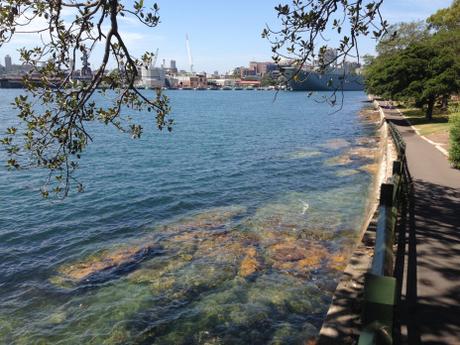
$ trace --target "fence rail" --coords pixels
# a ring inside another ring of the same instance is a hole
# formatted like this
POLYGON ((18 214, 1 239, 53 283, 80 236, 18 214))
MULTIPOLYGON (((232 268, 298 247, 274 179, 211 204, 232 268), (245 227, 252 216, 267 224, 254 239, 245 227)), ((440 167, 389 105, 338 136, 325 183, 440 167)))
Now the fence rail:
POLYGON ((364 300, 362 318, 361 317, 363 328, 359 338, 359 345, 388 344, 394 344, 394 328, 395 308, 399 295, 398 289, 402 284, 401 277, 395 277, 395 262, 394 247, 397 230, 404 231, 404 226, 397 227, 399 216, 405 214, 412 186, 412 180, 407 165, 405 152, 406 148, 405 142, 394 125, 390 121, 389 130, 397 151, 398 158, 393 165, 392 175, 387 182, 381 185, 374 253, 371 267, 365 277, 364 290, 364 300))

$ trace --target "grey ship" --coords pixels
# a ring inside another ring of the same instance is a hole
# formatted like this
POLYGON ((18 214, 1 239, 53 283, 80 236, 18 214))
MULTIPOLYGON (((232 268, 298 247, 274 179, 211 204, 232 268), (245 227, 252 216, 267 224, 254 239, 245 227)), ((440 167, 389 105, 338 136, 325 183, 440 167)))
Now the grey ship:
POLYGON ((344 69, 332 69, 323 73, 311 70, 310 71, 300 70, 295 78, 293 74, 297 71, 295 67, 288 67, 284 69, 283 73, 287 80, 288 89, 295 91, 343 91, 364 91, 364 81, 361 75, 350 73, 344 73, 344 69))

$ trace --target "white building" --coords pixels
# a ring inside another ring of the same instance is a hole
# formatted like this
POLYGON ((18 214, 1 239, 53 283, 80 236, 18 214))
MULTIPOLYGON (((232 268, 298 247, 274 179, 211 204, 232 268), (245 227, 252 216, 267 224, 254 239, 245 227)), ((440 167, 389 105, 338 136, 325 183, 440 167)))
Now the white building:
POLYGON ((141 72, 141 79, 140 83, 143 87, 148 88, 161 88, 165 86, 165 77, 166 79, 165 70, 162 68, 158 68, 151 66, 147 67, 142 67, 141 72))

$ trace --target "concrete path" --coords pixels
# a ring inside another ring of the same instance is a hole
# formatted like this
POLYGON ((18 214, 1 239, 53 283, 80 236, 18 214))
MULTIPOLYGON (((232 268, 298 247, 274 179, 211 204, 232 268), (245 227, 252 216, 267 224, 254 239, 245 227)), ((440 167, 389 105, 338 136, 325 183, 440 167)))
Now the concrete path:
POLYGON ((414 197, 412 206, 413 215, 409 221, 410 227, 407 237, 405 279, 403 293, 403 307, 400 313, 402 328, 401 343, 408 344, 452 345, 460 343, 460 171, 451 168, 445 156, 432 145, 418 136, 408 123, 396 110, 384 109, 386 118, 395 124, 405 140, 407 146, 406 151, 410 173, 414 181, 414 197))

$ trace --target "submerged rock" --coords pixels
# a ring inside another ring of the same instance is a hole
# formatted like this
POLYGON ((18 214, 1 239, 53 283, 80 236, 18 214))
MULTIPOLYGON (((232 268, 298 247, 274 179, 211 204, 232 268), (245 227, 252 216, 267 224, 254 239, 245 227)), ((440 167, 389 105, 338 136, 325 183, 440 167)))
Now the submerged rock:
POLYGON ((315 339, 319 331, 314 326, 307 322, 300 327, 292 325, 291 323, 283 322, 278 325, 275 331, 271 340, 268 344, 271 345, 282 345, 286 344, 303 345, 312 345, 316 344, 315 339))
POLYGON ((96 280, 99 278, 96 275, 109 272, 113 273, 117 270, 121 270, 132 264, 138 263, 150 256, 160 248, 156 243, 149 243, 149 244, 129 246, 113 249, 115 250, 105 250, 91 256, 79 262, 74 263, 61 266, 58 270, 59 278, 50 279, 53 282, 71 282, 75 284, 81 283, 92 279, 96 280))
MULTIPOLYGON (((376 148, 362 147, 355 147, 348 150, 339 156, 333 157, 325 161, 325 165, 331 166, 346 165, 351 163, 356 160, 364 159, 369 160, 375 160, 377 157, 379 152, 376 148)), ((358 171, 350 169, 345 172, 336 172, 340 176, 349 176, 356 173, 358 171)))
POLYGON ((343 170, 339 170, 336 174, 336 176, 341 177, 343 177, 352 176, 360 173, 360 171, 355 169, 347 169, 343 170))
POLYGON ((319 268, 328 255, 328 250, 317 242, 301 240, 298 240, 294 242, 282 242, 274 245, 268 248, 268 256, 267 261, 271 263, 273 268, 299 276, 308 276, 311 271, 319 268))
POLYGON ((339 156, 333 157, 329 159, 326 160, 324 164, 328 166, 345 165, 352 163, 352 160, 349 154, 347 153, 346 153, 339 156))
POLYGON ((375 159, 378 153, 376 149, 363 147, 356 147, 354 148, 353 148, 348 151, 348 155, 353 158, 353 157, 360 158, 371 159, 371 160, 375 159))
POLYGON ((337 139, 331 139, 327 141, 323 144, 320 146, 331 149, 337 149, 344 148, 350 146, 350 142, 344 139, 340 138, 335 138, 337 139))
MULTIPOLYGON (((216 209, 157 228, 154 233, 139 240, 148 244, 127 246, 104 251, 76 263, 60 267, 58 278, 68 281, 79 282, 129 262, 142 249, 161 246, 161 255, 145 258, 139 266, 112 284, 108 284, 95 291, 93 298, 85 301, 90 315, 81 326, 92 330, 97 328, 88 320, 104 325, 106 330, 112 329, 106 343, 120 344, 131 341, 136 333, 135 343, 164 344, 226 344, 233 343, 264 344, 289 342, 302 344, 310 339, 314 331, 307 325, 312 315, 322 315, 327 307, 323 297, 331 292, 320 290, 321 282, 334 276, 335 272, 343 266, 345 260, 340 243, 342 236, 337 229, 346 227, 340 211, 342 205, 334 204, 336 208, 327 208, 338 198, 345 204, 353 198, 349 190, 330 190, 325 193, 308 195, 296 192, 258 209, 253 216, 235 224, 234 219, 243 212, 243 208, 216 209), (137 320, 135 315, 142 315, 142 320, 137 320), (129 323, 119 322, 131 318, 129 323)), ((67 315, 84 312, 75 306, 67 315)), ((56 314, 53 320, 59 324, 62 315, 56 314)))
POLYGON ((355 143, 360 146, 364 146, 373 147, 377 146, 380 140, 380 137, 376 136, 372 136, 374 137, 360 137, 355 139, 355 143))
POLYGON ((219 207, 203 211, 195 215, 184 218, 172 223, 163 226, 158 229, 157 232, 163 235, 167 235, 171 233, 180 233, 184 231, 205 230, 218 229, 229 225, 232 219, 246 210, 246 207, 236 206, 231 206, 229 207, 219 207))
POLYGON ((377 174, 377 171, 378 173, 380 167, 378 163, 374 163, 370 164, 367 164, 360 167, 359 169, 365 172, 369 173, 373 175, 377 174))
MULTIPOLYGON (((232 239, 224 230, 229 224, 233 217, 244 212, 246 208, 233 206, 235 207, 224 207, 211 209, 191 217, 187 217, 177 222, 160 227, 153 235, 146 236, 138 242, 143 244, 119 247, 114 249, 107 249, 79 261, 61 266, 58 270, 58 275, 49 279, 53 284, 63 287, 68 287, 88 281, 96 281, 114 278, 114 273, 129 273, 128 268, 141 262, 162 250, 168 251, 178 251, 183 255, 189 255, 193 254, 204 255, 214 253, 217 247, 222 247, 232 239)), ((167 262, 166 267, 171 264, 167 262)), ((172 264, 177 263, 173 260, 172 264)))
POLYGON ((241 261, 239 270, 238 274, 243 277, 246 277, 252 274, 257 271, 261 268, 261 264, 257 258, 256 259, 257 252, 255 248, 254 247, 250 247, 246 250, 246 254, 242 261, 241 261))
POLYGON ((341 271, 345 270, 346 266, 347 266, 348 256, 343 253, 340 253, 332 255, 328 258, 328 266, 329 268, 334 270, 341 271))
POLYGON ((289 159, 301 159, 315 157, 322 155, 322 152, 313 150, 309 150, 305 149, 307 150, 301 150, 290 153, 287 157, 289 159))

